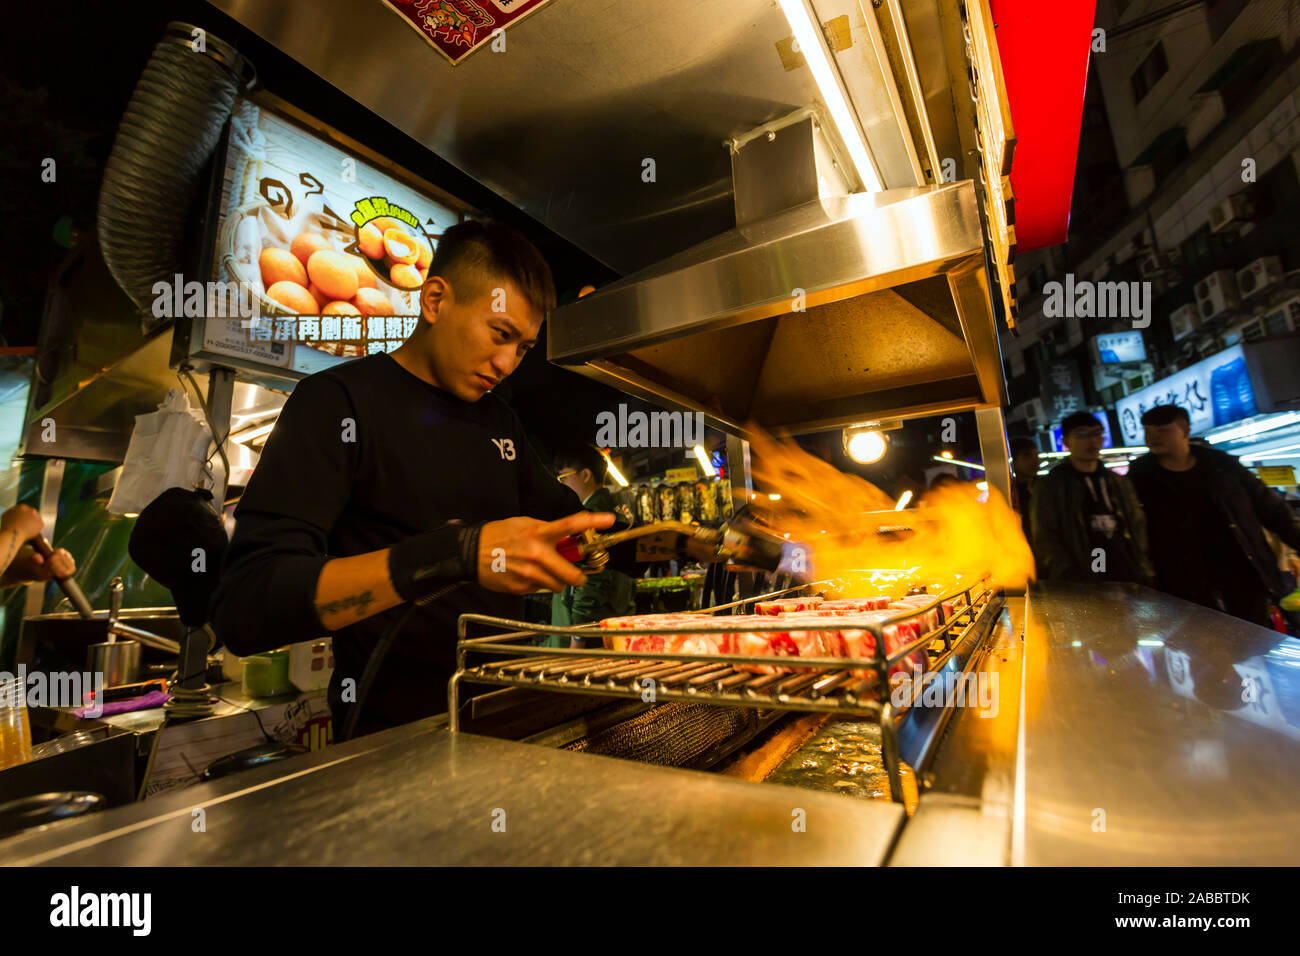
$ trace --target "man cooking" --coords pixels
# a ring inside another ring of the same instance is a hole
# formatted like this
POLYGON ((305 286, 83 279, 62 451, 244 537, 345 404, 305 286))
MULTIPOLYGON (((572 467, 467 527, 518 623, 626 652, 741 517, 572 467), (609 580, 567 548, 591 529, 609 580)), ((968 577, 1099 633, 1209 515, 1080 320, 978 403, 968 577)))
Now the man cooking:
POLYGON ((536 341, 542 320, 556 302, 550 267, 527 239, 500 224, 470 220, 448 229, 440 241, 420 295, 421 323, 402 347, 342 364, 300 381, 282 411, 236 512, 237 523, 212 611, 215 630, 235 654, 248 655, 333 632, 335 668, 328 695, 337 733, 344 726, 372 648, 406 615, 408 602, 438 594, 432 605, 416 608, 393 643, 364 703, 355 736, 445 711, 448 679, 455 669, 456 622, 460 613, 473 612, 520 619, 523 594, 583 585, 587 577, 557 553, 556 543, 567 535, 610 527, 615 515, 577 511, 574 494, 549 475, 528 442, 516 414, 489 392, 513 371, 536 341))

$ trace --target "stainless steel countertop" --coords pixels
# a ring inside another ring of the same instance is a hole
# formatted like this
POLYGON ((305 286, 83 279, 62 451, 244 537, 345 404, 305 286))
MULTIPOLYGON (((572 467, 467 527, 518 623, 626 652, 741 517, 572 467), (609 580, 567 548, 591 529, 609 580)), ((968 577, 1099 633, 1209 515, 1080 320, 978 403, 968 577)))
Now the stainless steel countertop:
POLYGON ((451 735, 440 718, 432 718, 233 777, 0 841, 0 864, 105 865, 623 864, 696 865, 872 865, 882 861, 905 816, 901 806, 561 751, 467 734, 451 735), (194 832, 195 808, 204 808, 204 832, 194 832), (803 809, 806 829, 795 831, 796 809, 803 809))
POLYGON ((999 674, 999 713, 992 720, 963 709, 954 719, 928 777, 918 811, 905 827, 900 806, 538 747, 448 731, 437 717, 167 796, 0 842, 0 864, 778 864, 873 864, 882 861, 901 826, 893 864, 1165 865, 1295 864, 1300 854, 1300 642, 1136 585, 1036 586, 1023 602, 1013 598, 981 669, 999 674), (206 833, 192 832, 193 809, 205 808, 206 833), (792 829, 796 807, 807 811, 806 833, 792 829), (505 833, 492 830, 497 810, 505 811, 505 833))
POLYGON ((1012 862, 1030 865, 1295 865, 1300 853, 1300 642, 1229 616, 1134 585, 1072 586, 1057 584, 1034 589, 1029 596, 1025 628, 1024 713, 1021 782, 1024 800, 1013 830, 1012 862))
POLYGON ((1295 865, 1300 853, 1300 641, 1132 584, 1094 587, 1050 583, 1034 587, 1021 609, 1009 601, 1013 640, 1001 640, 985 667, 1000 674, 1002 706, 995 719, 961 713, 933 768, 933 777, 889 862, 895 865, 958 863, 993 865, 1295 865))

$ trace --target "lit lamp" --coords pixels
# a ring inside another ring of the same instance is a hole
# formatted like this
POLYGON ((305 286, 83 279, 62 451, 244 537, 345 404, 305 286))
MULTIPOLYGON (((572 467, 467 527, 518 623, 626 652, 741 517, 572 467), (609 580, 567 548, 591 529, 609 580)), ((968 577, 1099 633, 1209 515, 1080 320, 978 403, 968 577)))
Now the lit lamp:
POLYGON ((845 451, 853 461, 863 464, 869 464, 880 460, 884 455, 888 446, 887 440, 881 431, 863 427, 852 427, 844 429, 843 438, 845 451))

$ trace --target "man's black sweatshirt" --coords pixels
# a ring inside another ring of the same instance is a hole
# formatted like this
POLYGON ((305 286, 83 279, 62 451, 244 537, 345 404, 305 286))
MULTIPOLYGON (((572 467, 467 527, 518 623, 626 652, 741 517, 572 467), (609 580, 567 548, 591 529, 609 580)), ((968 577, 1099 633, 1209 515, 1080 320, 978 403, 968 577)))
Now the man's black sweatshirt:
MULTIPOLYGON (((237 521, 213 607, 213 625, 226 646, 241 657, 326 634, 314 606, 317 579, 326 561, 379 550, 457 519, 469 524, 523 515, 551 521, 582 509, 576 495, 548 473, 529 444, 514 411, 490 394, 473 403, 462 401, 412 375, 387 354, 375 354, 313 375, 298 383, 284 407, 235 513, 237 521)), ((454 670, 457 617, 465 611, 521 618, 522 598, 492 592, 467 581, 427 608, 417 608, 390 650, 367 699, 356 735, 446 711, 447 681, 454 670)), ((372 647, 410 608, 406 603, 334 633, 335 668, 328 695, 337 730, 347 720, 341 682, 351 677, 358 685, 372 647)))

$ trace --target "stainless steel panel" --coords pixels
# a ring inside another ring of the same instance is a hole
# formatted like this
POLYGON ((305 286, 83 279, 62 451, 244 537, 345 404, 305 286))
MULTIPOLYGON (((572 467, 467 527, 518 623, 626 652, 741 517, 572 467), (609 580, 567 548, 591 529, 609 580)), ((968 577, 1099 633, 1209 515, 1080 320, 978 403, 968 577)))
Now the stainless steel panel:
POLYGON ((651 766, 463 734, 453 736, 434 718, 149 801, 0 842, 0 864, 105 865, 365 865, 548 864, 569 865, 870 865, 880 863, 904 818, 901 806, 651 766), (203 840, 186 839, 195 806, 206 809, 207 833, 203 840), (793 828, 796 808, 806 811, 805 832, 793 828))
POLYGON ((1136 585, 1076 586, 1053 583, 1030 591, 1025 634, 1025 720, 1021 851, 1012 860, 1030 865, 1295 865, 1300 850, 1300 641, 1136 585))
POLYGON ((550 323, 549 358, 665 404, 702 411, 727 428, 738 429, 747 421, 799 431, 887 416, 900 417, 1002 402, 1005 394, 982 266, 982 235, 972 182, 819 199, 726 233, 555 311, 550 323))
POLYGON ((482 48, 453 68, 404 21, 381 4, 351 0, 214 0, 215 5, 371 110, 618 272, 629 272, 733 226, 727 140, 817 100, 815 85, 805 63, 787 69, 777 46, 792 34, 780 7, 769 0, 700 0, 646 5, 606 0, 566 0, 546 5, 506 31, 506 52, 482 48), (642 161, 656 161, 656 181, 642 181, 642 161))
POLYGON ((999 491, 1007 502, 1012 502, 1011 485, 1010 456, 1002 407, 976 409, 975 415, 982 460, 985 466, 985 476, 990 488, 999 491))
POLYGON ((897 185, 924 185, 928 182, 937 182, 937 178, 927 179, 918 154, 918 145, 915 133, 915 109, 900 96, 900 89, 907 81, 898 51, 897 43, 886 38, 880 20, 881 14, 872 3, 870 12, 865 21, 872 62, 882 79, 881 90, 889 105, 887 116, 894 135, 902 147, 900 151, 906 163, 906 170, 897 185))
MULTIPOLYGON (((37 508, 44 523, 46 539, 52 541, 56 539, 58 511, 62 485, 67 463, 63 458, 53 458, 45 462, 42 475, 41 493, 37 508)), ((33 582, 25 586, 24 601, 24 618, 41 613, 48 582, 33 582)))
MULTIPOLYGON (((30 413, 23 452, 28 456, 57 455, 71 459, 122 462, 138 415, 155 411, 171 388, 184 389, 180 377, 169 365, 172 332, 168 328, 111 364, 96 370, 94 374, 83 380, 79 389, 54 403, 30 413), (42 442, 43 422, 48 418, 56 422, 56 442, 42 442)), ((275 416, 286 399, 286 395, 244 382, 234 382, 231 404, 232 422, 237 429, 243 423, 275 416)), ((231 483, 244 483, 254 463, 247 455, 233 454, 231 483)), ((207 383, 205 374, 196 374, 195 379, 200 389, 207 383)), ((193 389, 185 389, 193 407, 197 406, 193 389)))
POLYGON ((1006 607, 989 640, 989 651, 975 667, 979 679, 991 681, 997 705, 995 709, 958 708, 935 759, 922 777, 923 787, 915 814, 908 821, 888 862, 892 866, 1008 865, 1011 855, 1023 667, 1024 597, 1006 597, 1006 607))
POLYGON ((824 194, 842 196, 849 192, 820 118, 813 111, 803 110, 752 133, 742 142, 733 143, 731 160, 737 225, 742 228, 797 206, 818 201, 824 194))
POLYGON ((887 0, 888 15, 897 39, 897 44, 913 112, 908 121, 918 132, 933 180, 928 180, 922 174, 920 183, 940 180, 941 170, 929 117, 924 93, 916 66, 913 44, 899 0, 887 0))
POLYGON ((941 169, 945 158, 955 160, 955 179, 975 178, 979 165, 974 124, 974 105, 970 99, 970 84, 964 48, 959 0, 897 0, 905 24, 937 156, 941 169))
MULTIPOLYGON (((209 373, 207 405, 211 438, 215 446, 230 446, 229 437, 232 433, 232 408, 235 383, 235 371, 227 368, 213 368, 209 373)), ((230 467, 226 470, 219 463, 213 466, 214 483, 213 496, 220 512, 220 503, 225 502, 227 489, 231 481, 235 463, 230 461, 230 467)))

